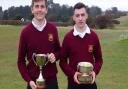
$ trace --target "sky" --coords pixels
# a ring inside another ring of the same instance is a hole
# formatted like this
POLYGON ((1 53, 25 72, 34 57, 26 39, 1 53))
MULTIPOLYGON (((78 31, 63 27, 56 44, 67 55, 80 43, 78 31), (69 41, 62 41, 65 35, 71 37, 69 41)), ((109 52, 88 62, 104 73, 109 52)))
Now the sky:
MULTIPOLYGON (((59 3, 61 5, 66 4, 70 6, 74 6, 77 2, 83 2, 85 4, 90 7, 92 6, 96 6, 100 7, 103 11, 107 9, 111 9, 111 7, 116 7, 119 9, 117 10, 128 11, 128 6, 127 2, 128 0, 53 0, 54 3, 59 3)), ((2 6, 2 9, 5 10, 12 6, 16 6, 15 7, 22 5, 22 6, 29 5, 30 7, 31 3, 31 0, 0 0, 0 6, 2 6)))

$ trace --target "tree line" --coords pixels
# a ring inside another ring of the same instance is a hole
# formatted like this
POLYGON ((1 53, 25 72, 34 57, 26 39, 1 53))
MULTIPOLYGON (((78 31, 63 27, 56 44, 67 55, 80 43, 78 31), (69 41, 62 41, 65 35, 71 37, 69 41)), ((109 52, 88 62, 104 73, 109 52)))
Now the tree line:
MULTIPOLYGON (((48 0, 48 9, 49 11, 47 15, 47 19, 50 21, 58 23, 62 25, 71 25, 73 22, 72 21, 73 7, 71 6, 65 5, 61 5, 58 3, 54 3, 53 0, 48 0)), ((6 10, 3 11, 1 6, 0 8, 0 20, 20 20, 22 19, 27 22, 28 22, 29 20, 30 22, 33 17, 32 13, 31 12, 31 7, 29 6, 21 6, 17 7, 11 6, 13 7, 10 7, 6 10)), ((99 23, 97 19, 102 18, 100 19, 108 18, 105 20, 112 19, 110 20, 117 18, 119 18, 121 16, 126 15, 127 12, 121 11, 119 11, 117 7, 113 7, 110 9, 105 11, 101 11, 103 10, 97 6, 91 6, 93 7, 88 7, 89 11, 89 16, 88 23, 92 25, 92 26, 96 25, 96 22, 99 23), (107 17, 102 17, 105 16, 107 17)))

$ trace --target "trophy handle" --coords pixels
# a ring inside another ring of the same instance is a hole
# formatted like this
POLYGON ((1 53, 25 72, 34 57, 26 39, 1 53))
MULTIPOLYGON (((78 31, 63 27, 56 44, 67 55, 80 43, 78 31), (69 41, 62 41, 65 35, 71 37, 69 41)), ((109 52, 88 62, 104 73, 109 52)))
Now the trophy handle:
POLYGON ((77 72, 79 72, 79 64, 77 64, 77 72))
MULTIPOLYGON (((45 66, 50 62, 48 58, 48 54, 44 54, 44 55, 46 59, 46 61, 44 65, 45 66)), ((36 65, 38 65, 35 60, 35 56, 38 54, 34 53, 32 55, 32 59, 36 65)))
POLYGON ((46 60, 45 66, 50 62, 48 58, 48 54, 50 53, 47 53, 46 56, 47 62, 46 60))
POLYGON ((36 65, 37 65, 37 64, 34 58, 36 55, 36 53, 33 53, 32 55, 32 59, 36 65))

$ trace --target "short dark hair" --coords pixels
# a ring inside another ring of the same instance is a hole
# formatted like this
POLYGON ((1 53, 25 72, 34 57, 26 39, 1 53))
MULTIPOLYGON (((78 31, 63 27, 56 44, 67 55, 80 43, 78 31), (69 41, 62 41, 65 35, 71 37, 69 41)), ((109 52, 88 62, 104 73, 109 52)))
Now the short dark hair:
POLYGON ((47 8, 48 6, 48 1, 46 0, 32 0, 31 7, 33 7, 35 1, 36 2, 41 1, 45 1, 45 4, 47 8))
POLYGON ((86 12, 88 13, 89 10, 87 6, 83 3, 80 2, 75 4, 73 10, 74 8, 74 12, 76 8, 77 9, 85 8, 86 12))

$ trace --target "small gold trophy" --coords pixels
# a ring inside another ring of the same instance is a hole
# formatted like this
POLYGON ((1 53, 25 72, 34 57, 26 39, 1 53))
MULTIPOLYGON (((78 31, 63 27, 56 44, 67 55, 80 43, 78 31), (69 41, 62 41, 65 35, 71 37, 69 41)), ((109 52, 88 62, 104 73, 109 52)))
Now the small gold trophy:
POLYGON ((32 57, 34 62, 38 67, 39 65, 40 71, 40 72, 39 76, 36 80, 37 87, 40 88, 45 88, 46 84, 45 86, 45 79, 43 77, 42 72, 42 68, 48 63, 48 59, 46 54, 39 54, 33 53, 33 56, 32 57))
POLYGON ((79 72, 83 74, 79 76, 78 75, 78 79, 81 84, 90 84, 92 81, 92 77, 91 73, 93 70, 93 65, 91 63, 87 62, 79 62, 77 66, 78 73, 79 72), (86 74, 85 75, 85 73, 86 73, 86 74))

